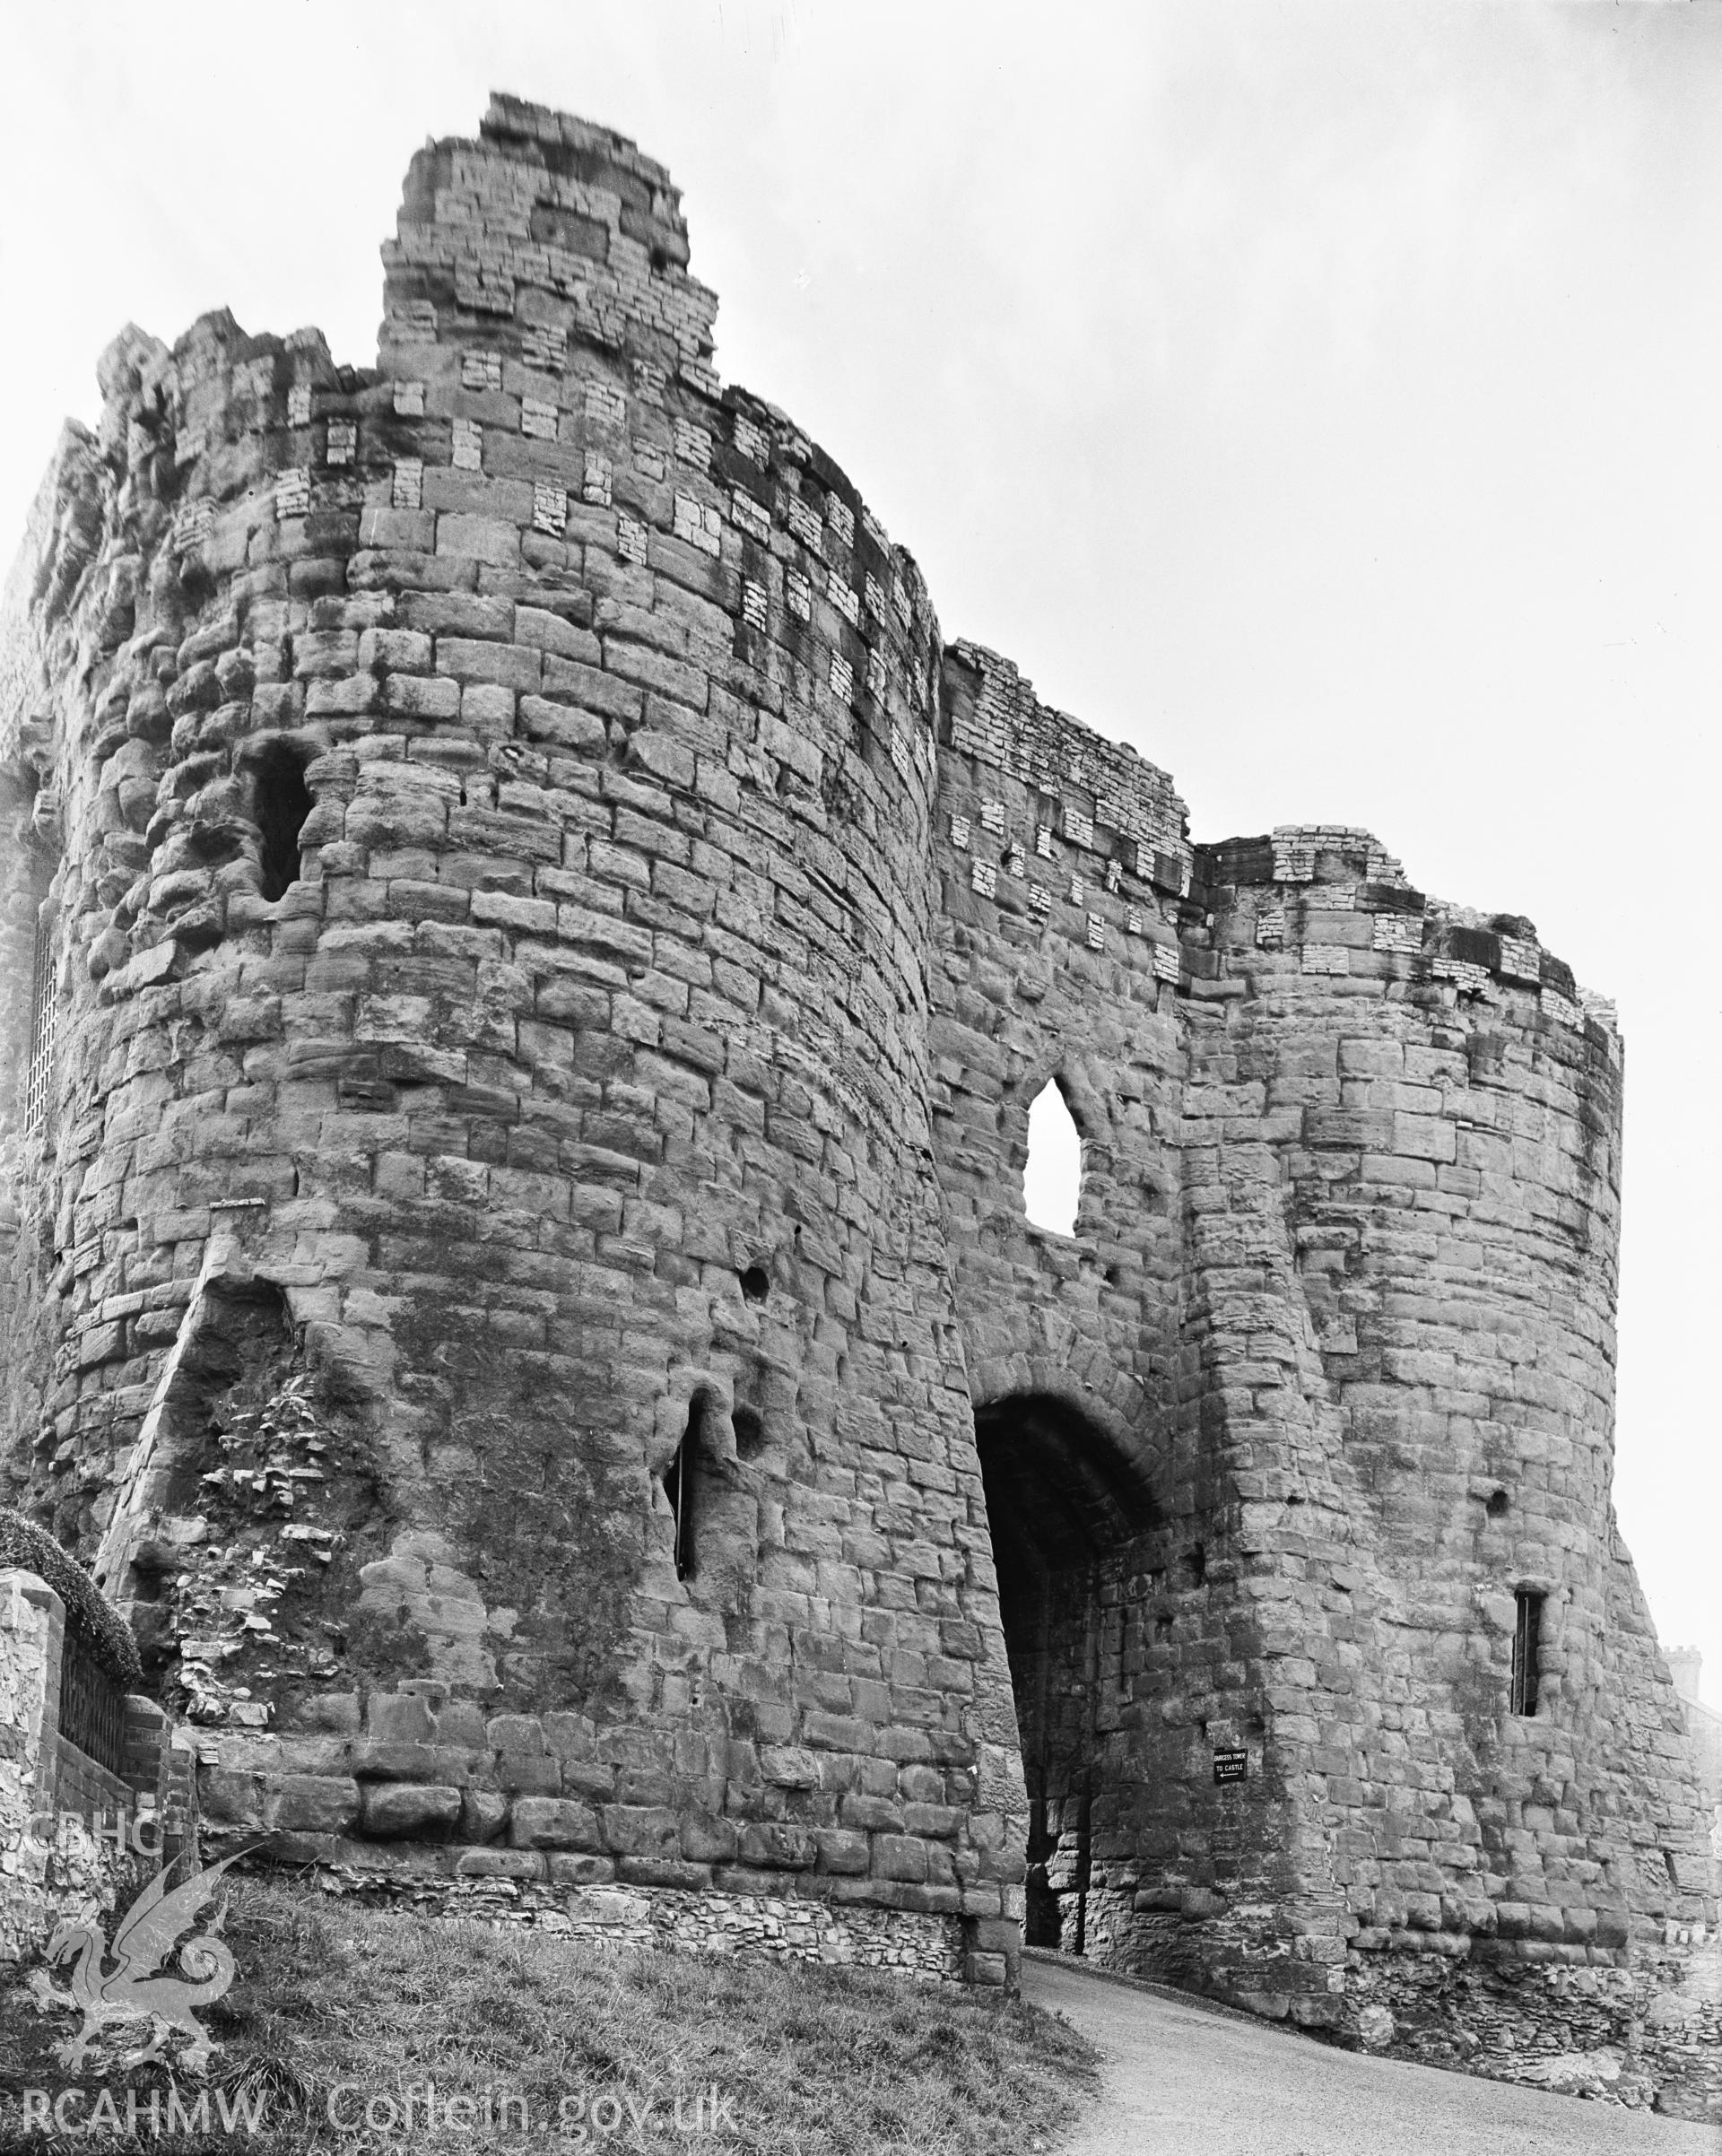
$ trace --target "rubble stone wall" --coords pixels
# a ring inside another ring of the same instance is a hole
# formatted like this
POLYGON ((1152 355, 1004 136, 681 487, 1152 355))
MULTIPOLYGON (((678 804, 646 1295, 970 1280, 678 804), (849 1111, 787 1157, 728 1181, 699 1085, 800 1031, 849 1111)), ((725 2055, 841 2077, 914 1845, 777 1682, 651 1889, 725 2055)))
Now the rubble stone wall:
POLYGON ((154 1681, 203 1732, 202 1797, 217 1826, 378 1882, 706 1898, 715 1926, 735 1896, 938 1944, 971 1978, 1007 1979, 1020 1929, 1349 2031, 1428 1968, 1622 1970, 1701 1947, 1716 1915, 1679 1712, 1609 1509, 1621 1057, 1612 1021, 1519 921, 1430 902, 1367 833, 1315 827, 1196 848, 1168 775, 1044 706, 1005 659, 942 638, 920 574, 822 450, 711 369, 713 313, 664 170, 602 129, 499 98, 475 141, 432 143, 409 172, 374 370, 208 316, 171 350, 129 329, 103 359, 103 422, 62 442, 0 616, 0 939, 51 984, 50 1013, 0 1003, 0 1178, 19 1195, 5 1300, 6 1473, 127 1610, 154 1681), (1031 1229, 1021 1207, 1029 1102, 1053 1082, 1084 1139, 1075 1236, 1031 1229), (1509 1712, 1518 1595, 1544 1596, 1538 1711, 1509 1712))
POLYGON ((135 1810, 135 1794, 61 1737, 57 1718, 64 1608, 52 1588, 32 1574, 0 1569, 0 1964, 29 1960, 40 1952, 56 1924, 64 1919, 88 1921, 99 1911, 110 1911, 140 1873, 136 1856, 121 1844, 117 1821, 135 1810))

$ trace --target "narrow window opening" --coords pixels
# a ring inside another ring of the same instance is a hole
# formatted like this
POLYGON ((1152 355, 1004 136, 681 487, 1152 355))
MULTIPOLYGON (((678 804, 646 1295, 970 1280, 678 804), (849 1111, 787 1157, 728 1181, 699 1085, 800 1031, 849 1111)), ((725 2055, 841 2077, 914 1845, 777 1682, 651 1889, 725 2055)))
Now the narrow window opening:
POLYGON ((694 1458, 704 1415, 704 1395, 697 1394, 691 1403, 685 1430, 663 1480, 674 1517, 674 1560, 678 1579, 688 1579, 695 1573, 694 1493, 697 1481, 694 1458))
POLYGON ((1081 1181, 1082 1139, 1057 1081, 1049 1081, 1030 1106, 1028 1154, 1023 1178, 1023 1206, 1030 1223, 1044 1230, 1066 1238, 1074 1236, 1081 1181))
POLYGON ((744 1298, 751 1302, 761 1302, 766 1300, 770 1286, 769 1275, 763 1267, 756 1265, 747 1267, 739 1274, 739 1281, 744 1298))
POLYGON ((51 907, 45 905, 38 914, 33 955, 30 1044, 27 1075, 25 1133, 31 1135, 45 1128, 51 1110, 57 1033, 58 1003, 54 975, 54 917, 51 907))
POLYGON ((1500 1518, 1509 1511, 1509 1495, 1506 1490, 1498 1488, 1491 1493, 1486 1503, 1486 1512, 1490 1518, 1500 1518))
POLYGON ((1075 1856, 1073 1883, 1074 1904, 1074 1938, 1072 1951, 1080 1958, 1086 1954, 1086 1905, 1091 1880, 1092 1802, 1091 1778, 1086 1778, 1077 1800, 1075 1856))
POLYGON ((300 874, 300 835, 313 805, 300 756, 283 743, 274 743, 265 751, 254 765, 254 813, 261 839, 261 885, 263 898, 271 901, 280 899, 300 874))
POLYGON ((751 1461, 758 1457, 764 1447, 765 1432, 762 1419, 757 1410, 738 1404, 733 1411, 732 1422, 735 1433, 738 1457, 744 1461, 751 1461))
POLYGON ((1538 1710, 1540 1682, 1540 1640, 1544 1595, 1523 1588, 1516 1593, 1516 1616, 1511 1678, 1511 1712, 1518 1717, 1535 1717, 1538 1710))

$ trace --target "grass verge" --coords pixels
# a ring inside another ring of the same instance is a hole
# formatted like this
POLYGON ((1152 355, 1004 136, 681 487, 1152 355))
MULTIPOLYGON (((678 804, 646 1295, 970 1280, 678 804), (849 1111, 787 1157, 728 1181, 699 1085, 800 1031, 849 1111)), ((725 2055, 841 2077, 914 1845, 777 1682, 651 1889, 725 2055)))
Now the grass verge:
POLYGON ((53 2050, 76 2026, 71 2014, 42 2014, 22 1978, 0 1976, 0 2150, 47 2156, 94 2147, 182 2156, 246 2148, 267 2156, 319 2150, 382 2152, 578 2148, 670 2156, 989 2156, 1051 2147, 1097 2081, 1094 2054, 1068 2024, 1022 2004, 872 1972, 603 1952, 512 1928, 417 1918, 326 1897, 313 1888, 246 1880, 233 1882, 226 1934, 239 1970, 230 1992, 201 2013, 217 2049, 207 2084, 151 2067, 66 2073, 53 2050), (25 2124, 24 2091, 74 2089, 64 2119, 103 2130, 59 2134, 25 2124), (109 2127, 98 2092, 109 2089, 119 2130, 109 2127))

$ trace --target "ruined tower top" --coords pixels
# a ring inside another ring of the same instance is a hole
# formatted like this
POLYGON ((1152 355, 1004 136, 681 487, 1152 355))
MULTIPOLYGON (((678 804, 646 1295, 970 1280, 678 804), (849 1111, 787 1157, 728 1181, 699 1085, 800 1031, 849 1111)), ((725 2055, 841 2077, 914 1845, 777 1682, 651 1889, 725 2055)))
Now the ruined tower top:
POLYGON ((384 369, 398 373, 412 352, 453 327, 548 376, 559 375, 570 332, 715 396, 718 383, 709 366, 718 297, 689 274, 689 244, 678 194, 665 170, 622 136, 506 95, 494 94, 476 142, 431 142, 413 158, 405 183, 397 236, 383 247, 387 291, 378 358, 384 369))

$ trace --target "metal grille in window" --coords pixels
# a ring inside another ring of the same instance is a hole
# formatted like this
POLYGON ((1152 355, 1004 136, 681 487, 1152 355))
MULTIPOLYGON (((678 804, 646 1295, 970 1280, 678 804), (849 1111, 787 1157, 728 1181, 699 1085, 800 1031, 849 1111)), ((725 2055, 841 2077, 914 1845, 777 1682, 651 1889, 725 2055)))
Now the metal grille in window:
POLYGON ((117 1682, 96 1659, 77 1630, 69 1624, 65 1636, 61 1672, 59 1733, 90 1758, 117 1775, 125 1774, 124 1695, 117 1682))
POLYGON ((1535 1717, 1538 1710, 1540 1686, 1540 1644, 1544 1595, 1530 1590, 1519 1590, 1516 1596, 1516 1621, 1511 1677, 1511 1712, 1516 1716, 1535 1717))
POLYGON ((38 924, 34 957, 30 1048, 26 1092, 25 1132, 33 1134, 46 1126, 50 1109, 54 1078, 57 1019, 57 999, 55 992, 52 926, 45 919, 38 924))

